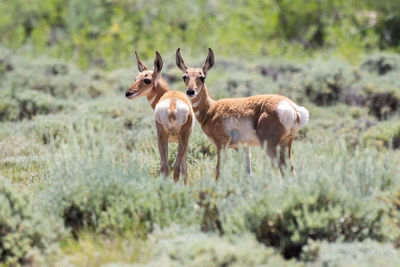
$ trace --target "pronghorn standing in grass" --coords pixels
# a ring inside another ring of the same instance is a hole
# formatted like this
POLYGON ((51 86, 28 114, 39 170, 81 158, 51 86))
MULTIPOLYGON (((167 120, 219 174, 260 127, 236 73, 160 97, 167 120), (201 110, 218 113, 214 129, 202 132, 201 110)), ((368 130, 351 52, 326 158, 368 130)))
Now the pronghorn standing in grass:
POLYGON ((157 51, 154 63, 154 70, 150 71, 146 65, 140 59, 135 51, 139 72, 135 81, 126 92, 125 95, 128 99, 134 99, 141 96, 146 96, 151 106, 155 111, 155 122, 157 131, 158 145, 161 161, 161 173, 168 177, 169 173, 168 158, 168 142, 178 142, 178 154, 174 166, 173 178, 176 183, 179 179, 181 171, 184 178, 184 182, 187 187, 188 183, 187 161, 186 160, 189 138, 194 125, 194 115, 192 107, 184 93, 175 91, 170 91, 166 82, 161 76, 161 71, 163 66, 163 62, 160 55, 157 51))
POLYGON ((297 105, 287 97, 274 94, 258 95, 245 98, 228 98, 215 101, 210 97, 205 83, 208 71, 214 66, 214 52, 209 48, 209 54, 202 68, 189 68, 183 59, 179 47, 176 53, 176 64, 183 72, 183 79, 187 89, 186 93, 191 100, 196 117, 204 132, 215 145, 217 149, 217 163, 215 173, 217 180, 219 176, 221 157, 221 150, 229 147, 234 148, 241 146, 246 147, 247 172, 251 173, 251 156, 249 146, 263 146, 266 142, 267 148, 267 153, 272 160, 275 160, 278 146, 280 146, 280 155, 279 166, 282 176, 285 165, 285 154, 287 149, 293 174, 296 175, 292 160, 292 155, 291 148, 293 140, 298 131, 308 123, 309 117, 309 112, 303 107, 297 105))

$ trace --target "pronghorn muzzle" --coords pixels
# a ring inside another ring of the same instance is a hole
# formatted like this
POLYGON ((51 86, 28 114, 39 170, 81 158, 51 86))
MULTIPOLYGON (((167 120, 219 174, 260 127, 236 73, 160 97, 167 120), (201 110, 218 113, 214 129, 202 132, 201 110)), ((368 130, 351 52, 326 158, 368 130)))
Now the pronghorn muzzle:
POLYGON ((187 90, 186 93, 189 97, 193 97, 195 94, 196 93, 194 89, 191 88, 187 90))
POLYGON ((134 93, 128 90, 127 92, 126 90, 125 96, 128 98, 130 98, 134 93))

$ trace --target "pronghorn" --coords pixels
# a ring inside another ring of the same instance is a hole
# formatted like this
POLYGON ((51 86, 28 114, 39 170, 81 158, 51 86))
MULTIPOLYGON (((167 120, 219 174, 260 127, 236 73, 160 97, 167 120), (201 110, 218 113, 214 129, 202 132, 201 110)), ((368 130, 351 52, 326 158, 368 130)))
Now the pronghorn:
POLYGON ((146 96, 151 106, 155 111, 155 122, 157 131, 158 145, 161 161, 161 173, 167 177, 169 176, 168 155, 168 142, 178 142, 178 154, 174 166, 173 178, 176 183, 179 179, 181 171, 184 178, 184 182, 187 187, 188 183, 187 161, 186 160, 189 138, 194 125, 194 115, 192 107, 184 93, 176 91, 170 91, 166 82, 161 76, 161 71, 163 66, 163 62, 160 55, 157 51, 154 63, 154 70, 150 71, 146 65, 140 59, 135 51, 139 72, 135 81, 126 92, 125 95, 128 99, 134 99, 141 96, 146 96))
POLYGON ((281 95, 271 94, 253 96, 245 98, 228 98, 215 101, 210 97, 205 82, 208 71, 214 66, 214 52, 209 48, 209 54, 202 68, 189 68, 183 59, 178 48, 176 52, 176 64, 183 72, 183 80, 187 89, 186 93, 191 100, 196 117, 204 132, 216 147, 217 151, 217 162, 215 174, 217 180, 220 173, 221 151, 226 148, 238 148, 240 145, 246 147, 246 154, 247 170, 251 175, 251 156, 249 146, 259 146, 264 147, 265 142, 267 145, 267 153, 273 162, 275 161, 278 144, 280 147, 280 154, 279 167, 282 174, 285 164, 285 152, 287 147, 292 172, 295 176, 296 174, 292 161, 292 153, 291 148, 293 140, 298 131, 308 123, 309 117, 309 113, 306 108, 297 105, 288 98, 281 95))

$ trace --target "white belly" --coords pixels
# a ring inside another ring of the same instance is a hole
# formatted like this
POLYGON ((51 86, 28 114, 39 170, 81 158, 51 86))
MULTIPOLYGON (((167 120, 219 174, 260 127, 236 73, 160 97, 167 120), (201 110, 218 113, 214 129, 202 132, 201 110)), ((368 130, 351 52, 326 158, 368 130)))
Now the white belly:
POLYGON ((246 146, 259 146, 260 144, 255 131, 252 120, 247 118, 238 119, 232 118, 228 118, 223 121, 224 128, 227 135, 231 137, 230 147, 236 148, 241 145, 246 146))

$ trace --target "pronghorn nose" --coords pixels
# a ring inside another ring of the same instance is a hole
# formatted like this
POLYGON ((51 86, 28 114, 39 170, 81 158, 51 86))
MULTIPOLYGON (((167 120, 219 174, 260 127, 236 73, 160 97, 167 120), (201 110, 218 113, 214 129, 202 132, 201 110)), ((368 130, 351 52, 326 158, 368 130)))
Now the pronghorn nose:
POLYGON ((133 95, 133 93, 129 91, 126 91, 125 96, 127 97, 131 97, 129 96, 133 95))
POLYGON ((191 89, 188 89, 186 93, 188 96, 193 96, 195 94, 195 90, 191 89))

